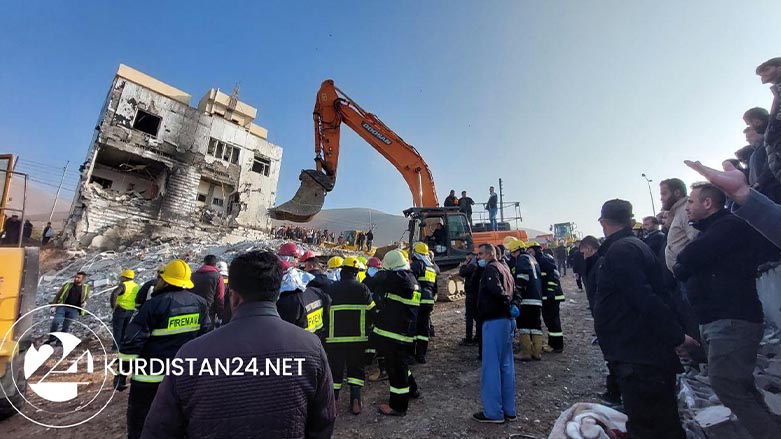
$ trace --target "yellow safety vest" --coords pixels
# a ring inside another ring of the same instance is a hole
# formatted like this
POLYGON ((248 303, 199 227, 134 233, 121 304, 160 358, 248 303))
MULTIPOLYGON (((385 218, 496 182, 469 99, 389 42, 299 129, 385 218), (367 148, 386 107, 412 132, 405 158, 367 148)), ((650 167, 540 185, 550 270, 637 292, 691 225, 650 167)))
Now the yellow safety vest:
POLYGON ((130 280, 123 283, 125 289, 123 294, 117 296, 116 304, 123 309, 128 310, 135 310, 135 300, 140 288, 138 284, 130 280))

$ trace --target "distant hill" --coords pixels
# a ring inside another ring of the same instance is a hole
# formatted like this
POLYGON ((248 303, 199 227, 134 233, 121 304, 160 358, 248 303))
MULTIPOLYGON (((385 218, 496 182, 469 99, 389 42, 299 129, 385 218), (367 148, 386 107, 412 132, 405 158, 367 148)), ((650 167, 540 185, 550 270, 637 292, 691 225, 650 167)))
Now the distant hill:
MULTIPOLYGON (((372 209, 356 208, 346 208, 342 209, 325 209, 315 216, 313 220, 308 223, 299 224, 302 227, 333 231, 337 234, 346 230, 368 230, 370 222, 375 225, 374 231, 375 245, 380 246, 386 245, 400 240, 407 228, 408 220, 401 215, 393 215, 372 209)), ((524 228, 520 228, 526 231, 530 239, 542 234, 547 233, 539 230, 524 228)), ((276 226, 292 223, 289 222, 272 220, 272 223, 276 226)))
MULTIPOLYGON (((25 203, 24 196, 24 188, 23 183, 14 179, 11 183, 11 187, 8 204, 8 208, 21 209, 24 203, 25 215, 34 225, 35 229, 39 229, 43 227, 48 220, 54 200, 54 190, 43 189, 34 183, 28 184, 27 190, 26 194, 27 198, 25 203)), ((52 220, 56 229, 65 220, 70 209, 71 200, 70 196, 72 192, 62 192, 59 197, 52 220)), ((19 214, 8 210, 7 214, 9 217, 14 214, 19 214)))

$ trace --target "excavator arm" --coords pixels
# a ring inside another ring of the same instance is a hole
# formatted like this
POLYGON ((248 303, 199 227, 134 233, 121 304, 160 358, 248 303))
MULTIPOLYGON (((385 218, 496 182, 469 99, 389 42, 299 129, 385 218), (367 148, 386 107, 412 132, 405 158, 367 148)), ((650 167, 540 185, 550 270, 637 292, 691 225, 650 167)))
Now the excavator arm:
POLYGON ((401 174, 410 188, 414 207, 438 207, 438 202, 433 178, 428 166, 416 149, 407 143, 387 126, 375 115, 365 111, 334 85, 333 80, 327 80, 322 83, 317 96, 314 110, 315 150, 315 169, 303 170, 299 177, 301 185, 292 199, 269 211, 271 218, 299 222, 307 222, 321 210, 327 193, 333 190, 336 180, 338 165, 340 142, 340 129, 343 122, 367 142, 393 165, 401 174))

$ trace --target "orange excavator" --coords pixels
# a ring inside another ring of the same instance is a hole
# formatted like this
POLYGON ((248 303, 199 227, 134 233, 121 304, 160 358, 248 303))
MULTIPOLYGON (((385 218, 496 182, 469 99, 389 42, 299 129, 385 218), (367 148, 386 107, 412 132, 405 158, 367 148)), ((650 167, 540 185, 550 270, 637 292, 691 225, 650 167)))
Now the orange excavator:
POLYGON ((472 232, 466 216, 455 207, 439 207, 434 181, 429 167, 416 149, 401 138, 375 115, 364 110, 336 86, 332 80, 326 80, 321 85, 314 108, 315 158, 316 169, 302 170, 299 178, 301 185, 292 199, 268 211, 272 219, 300 222, 308 222, 322 209, 326 194, 334 189, 338 166, 341 124, 344 123, 360 136, 392 164, 402 175, 409 187, 413 201, 413 207, 404 211, 404 216, 410 219, 408 228, 409 244, 419 241, 426 242, 435 254, 435 260, 442 268, 456 265, 474 250, 474 245, 485 242, 499 244, 507 235, 527 240, 525 231, 472 232))

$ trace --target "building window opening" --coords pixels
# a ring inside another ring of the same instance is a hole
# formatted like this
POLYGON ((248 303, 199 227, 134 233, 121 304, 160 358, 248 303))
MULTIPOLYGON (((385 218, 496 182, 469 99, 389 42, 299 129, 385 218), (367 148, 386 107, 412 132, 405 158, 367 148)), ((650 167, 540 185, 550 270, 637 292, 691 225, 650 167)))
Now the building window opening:
POLYGON ((102 187, 104 189, 110 189, 113 183, 113 181, 108 179, 92 175, 90 179, 90 183, 95 183, 102 187))
POLYGON ((210 139, 207 149, 207 154, 213 157, 229 163, 236 164, 239 162, 240 148, 237 146, 231 145, 213 138, 210 139))
POLYGON ((197 201, 205 203, 207 199, 207 195, 205 194, 198 193, 197 196, 197 201))
POLYGON ((151 114, 139 109, 133 122, 132 128, 141 131, 154 137, 156 137, 158 133, 161 122, 161 117, 151 114))
POLYGON ((260 156, 255 156, 252 167, 252 171, 268 177, 270 173, 270 169, 271 163, 270 159, 260 156))
POLYGON ((212 204, 216 206, 223 207, 224 203, 224 200, 220 198, 213 198, 212 200, 212 204))

